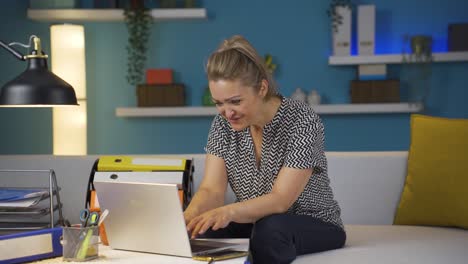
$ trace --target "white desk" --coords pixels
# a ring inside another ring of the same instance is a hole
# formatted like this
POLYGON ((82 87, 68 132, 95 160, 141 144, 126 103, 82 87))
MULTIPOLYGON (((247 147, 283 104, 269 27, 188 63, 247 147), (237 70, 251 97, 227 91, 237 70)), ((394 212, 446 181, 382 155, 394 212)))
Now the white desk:
MULTIPOLYGON (((86 262, 64 262, 62 257, 53 258, 34 262, 39 264, 48 263, 101 263, 148 263, 155 264, 153 263, 176 264, 192 264, 194 263, 199 264, 206 263, 206 262, 194 260, 189 258, 162 255, 129 251, 118 250, 114 250, 107 246, 99 245, 99 258, 86 262)), ((225 239, 223 241, 241 244, 235 249, 242 250, 248 250, 248 239, 225 239)), ((245 257, 222 261, 223 264, 244 264, 245 257)))

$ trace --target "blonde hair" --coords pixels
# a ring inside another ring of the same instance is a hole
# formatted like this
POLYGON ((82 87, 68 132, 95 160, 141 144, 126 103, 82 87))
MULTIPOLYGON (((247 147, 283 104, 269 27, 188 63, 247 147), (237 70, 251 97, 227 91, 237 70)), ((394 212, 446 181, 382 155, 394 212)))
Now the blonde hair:
POLYGON ((262 80, 266 80, 268 83, 268 90, 265 98, 267 99, 278 95, 277 87, 272 75, 267 69, 264 61, 259 55, 253 46, 243 37, 239 35, 235 35, 223 41, 216 51, 213 52, 208 59, 206 66, 207 77, 209 81, 225 80, 236 81, 240 81, 243 85, 252 87, 258 91, 261 86, 262 80))

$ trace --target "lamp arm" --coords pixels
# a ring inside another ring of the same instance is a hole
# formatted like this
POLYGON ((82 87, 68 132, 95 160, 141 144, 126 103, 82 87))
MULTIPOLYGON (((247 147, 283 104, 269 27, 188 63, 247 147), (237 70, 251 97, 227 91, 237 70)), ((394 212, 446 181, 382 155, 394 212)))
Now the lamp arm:
POLYGON ((20 60, 26 61, 25 60, 27 59, 22 54, 13 48, 6 44, 2 41, 0 39, 0 46, 2 47, 14 55, 14 56, 20 60))

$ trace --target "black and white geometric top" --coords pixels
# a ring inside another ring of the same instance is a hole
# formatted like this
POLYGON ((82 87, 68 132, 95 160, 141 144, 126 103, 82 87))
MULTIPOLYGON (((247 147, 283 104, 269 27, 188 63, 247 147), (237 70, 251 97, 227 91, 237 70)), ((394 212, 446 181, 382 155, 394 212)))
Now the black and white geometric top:
POLYGON ((318 115, 305 103, 283 97, 281 104, 275 116, 263 129, 263 135, 260 166, 257 166, 253 141, 249 128, 239 131, 233 130, 227 120, 218 114, 213 120, 205 150, 208 153, 224 159, 229 183, 238 201, 245 201, 271 192, 275 180, 281 168, 286 167, 302 169, 313 168, 314 172, 302 193, 288 210, 289 214, 308 215, 344 228, 340 217, 340 209, 338 203, 334 200, 327 173, 327 162, 324 152, 324 127, 318 115))

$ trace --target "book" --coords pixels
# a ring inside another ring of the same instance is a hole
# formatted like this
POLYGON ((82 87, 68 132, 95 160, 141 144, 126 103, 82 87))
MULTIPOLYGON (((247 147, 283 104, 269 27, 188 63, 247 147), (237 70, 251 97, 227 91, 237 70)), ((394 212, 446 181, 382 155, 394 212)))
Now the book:
POLYGON ((375 49, 375 5, 358 5, 357 11, 358 15, 357 20, 358 42, 358 55, 374 55, 375 49))
POLYGON ((19 263, 61 256, 63 251, 62 246, 60 243, 60 238, 62 235, 62 230, 61 226, 56 228, 51 228, 34 231, 16 233, 0 236, 0 263, 19 263))
POLYGON ((352 19, 352 12, 350 8, 341 6, 337 6, 334 11, 341 17, 340 22, 337 26, 336 31, 334 30, 332 31, 333 51, 333 56, 349 56, 351 53, 351 35, 352 29, 351 25, 352 19))
POLYGON ((219 251, 212 253, 208 253, 203 255, 193 256, 192 258, 195 260, 201 261, 205 261, 209 263, 211 263, 215 261, 219 261, 236 258, 244 257, 249 255, 249 251, 242 251, 231 249, 224 249, 226 250, 219 251))

